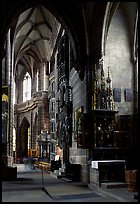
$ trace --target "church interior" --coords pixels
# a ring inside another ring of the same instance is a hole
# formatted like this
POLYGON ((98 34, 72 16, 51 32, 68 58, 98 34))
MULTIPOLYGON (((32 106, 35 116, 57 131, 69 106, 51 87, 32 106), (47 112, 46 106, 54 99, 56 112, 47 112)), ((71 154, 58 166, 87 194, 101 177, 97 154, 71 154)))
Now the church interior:
POLYGON ((138 175, 138 164, 137 160, 138 150, 138 2, 120 2, 48 1, 39 0, 9 1, 6 0, 1 2, 1 25, 2 59, 1 57, 2 69, 2 159, 3 179, 9 179, 17 176, 17 169, 13 168, 13 164, 17 164, 24 163, 25 159, 34 159, 36 163, 42 161, 50 165, 50 169, 58 175, 100 187, 101 183, 107 181, 120 182, 125 182, 126 174, 134 172, 138 175))

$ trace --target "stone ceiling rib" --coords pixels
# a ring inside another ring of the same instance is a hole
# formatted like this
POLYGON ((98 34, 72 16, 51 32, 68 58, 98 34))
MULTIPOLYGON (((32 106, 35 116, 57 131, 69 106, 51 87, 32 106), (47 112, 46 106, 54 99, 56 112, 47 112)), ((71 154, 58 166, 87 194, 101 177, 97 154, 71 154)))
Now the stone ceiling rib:
MULTIPOLYGON (((36 61, 40 62, 43 60, 47 61, 49 59, 51 51, 50 40, 51 42, 53 27, 54 27, 54 23, 56 19, 46 8, 41 5, 37 6, 29 9, 20 15, 17 25, 14 37, 15 55, 15 67, 19 68, 18 67, 18 63, 24 59, 25 57, 26 61, 28 59, 27 55, 31 57, 36 61)), ((23 70, 25 65, 29 68, 29 63, 24 63, 23 70)))

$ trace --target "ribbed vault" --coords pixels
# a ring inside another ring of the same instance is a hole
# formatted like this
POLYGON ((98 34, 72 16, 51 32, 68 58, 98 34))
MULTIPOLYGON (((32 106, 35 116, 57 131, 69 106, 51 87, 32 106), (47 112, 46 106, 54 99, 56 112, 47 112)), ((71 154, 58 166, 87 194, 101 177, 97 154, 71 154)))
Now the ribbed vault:
POLYGON ((36 5, 38 6, 29 9, 24 12, 19 16, 17 24, 15 29, 14 40, 14 66, 18 72, 19 76, 22 72, 23 74, 22 69, 26 69, 29 73, 33 73, 32 67, 33 68, 35 63, 45 62, 50 60, 50 57, 52 53, 52 41, 53 34, 52 32, 54 27, 59 24, 55 17, 44 7, 41 5, 36 5))

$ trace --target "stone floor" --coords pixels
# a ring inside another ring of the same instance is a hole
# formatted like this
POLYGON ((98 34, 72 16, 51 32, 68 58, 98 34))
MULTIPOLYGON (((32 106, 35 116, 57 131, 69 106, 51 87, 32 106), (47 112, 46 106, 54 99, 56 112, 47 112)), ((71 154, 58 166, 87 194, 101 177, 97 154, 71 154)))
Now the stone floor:
POLYGON ((109 188, 101 187, 98 189, 92 189, 86 184, 79 182, 69 182, 60 178, 58 179, 54 174, 49 172, 36 169, 31 169, 31 167, 22 165, 18 164, 17 167, 18 172, 16 181, 2 181, 2 202, 138 202, 138 200, 133 198, 139 193, 135 192, 129 192, 126 187, 116 188, 109 188))

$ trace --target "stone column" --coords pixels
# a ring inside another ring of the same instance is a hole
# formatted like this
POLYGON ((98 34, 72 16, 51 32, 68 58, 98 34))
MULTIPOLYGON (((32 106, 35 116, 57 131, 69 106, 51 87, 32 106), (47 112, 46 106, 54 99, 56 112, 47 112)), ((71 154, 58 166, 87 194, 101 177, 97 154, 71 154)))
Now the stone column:
POLYGON ((7 129, 8 133, 7 140, 7 148, 6 152, 7 150, 6 162, 8 166, 12 166, 13 161, 12 152, 12 125, 13 127, 12 118, 13 120, 12 116, 12 112, 13 110, 12 105, 12 101, 11 96, 12 98, 11 92, 12 94, 11 90, 12 91, 11 87, 12 83, 12 63, 11 65, 12 54, 11 54, 12 52, 10 38, 11 33, 9 28, 7 35, 6 42, 6 59, 5 63, 6 69, 5 68, 6 72, 6 84, 4 85, 9 86, 8 101, 8 114, 7 129))

